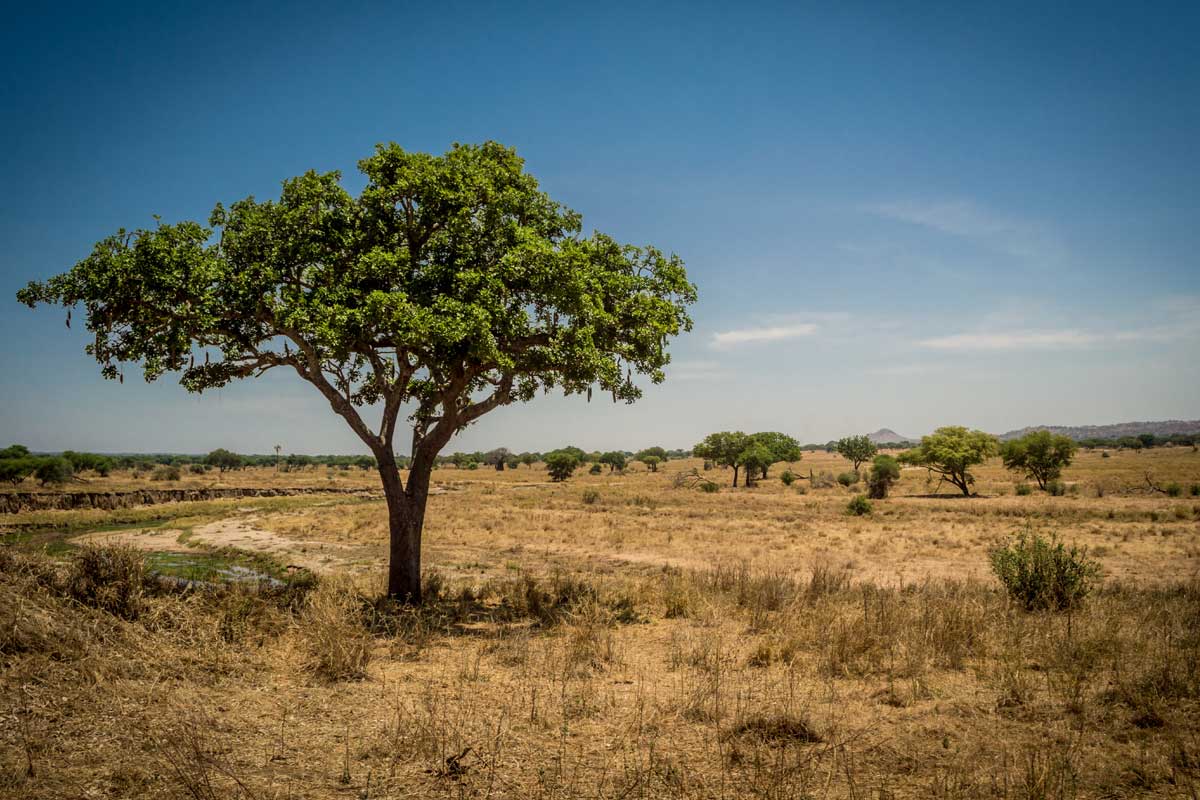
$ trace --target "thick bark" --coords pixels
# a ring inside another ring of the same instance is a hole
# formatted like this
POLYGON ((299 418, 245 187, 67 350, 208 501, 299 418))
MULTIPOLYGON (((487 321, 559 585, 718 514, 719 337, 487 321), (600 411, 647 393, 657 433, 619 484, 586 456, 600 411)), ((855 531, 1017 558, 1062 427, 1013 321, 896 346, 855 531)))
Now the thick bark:
POLYGON ((733 480, 733 486, 735 489, 738 485, 738 481, 739 471, 740 467, 735 465, 733 468, 734 469, 733 480))
POLYGON ((415 605, 421 603, 421 539, 432 464, 423 460, 413 463, 406 491, 401 481, 394 457, 391 453, 381 453, 377 458, 388 507, 389 541, 388 596, 415 605))

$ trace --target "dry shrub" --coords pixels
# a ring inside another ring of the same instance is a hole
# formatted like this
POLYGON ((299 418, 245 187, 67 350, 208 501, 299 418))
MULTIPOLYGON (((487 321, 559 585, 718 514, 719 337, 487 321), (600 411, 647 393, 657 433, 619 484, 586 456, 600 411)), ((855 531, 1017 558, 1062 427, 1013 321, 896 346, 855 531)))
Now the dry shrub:
POLYGON ((136 619, 142 609, 146 583, 145 565, 142 553, 131 546, 102 546, 86 545, 81 547, 72 562, 67 577, 66 589, 71 597, 81 603, 129 620, 136 619))
POLYGON ((321 581, 316 590, 310 593, 296 622, 296 628, 305 653, 305 668, 328 681, 365 678, 373 647, 373 638, 364 623, 364 601, 353 582, 345 577, 331 577, 321 581))
POLYGON ((796 743, 818 743, 824 740, 803 717, 785 712, 770 714, 755 714, 742 718, 722 734, 725 740, 737 737, 749 737, 768 744, 777 745, 796 743))
POLYGON ((573 672, 599 671, 620 661, 616 647, 616 640, 613 629, 616 623, 613 611, 595 600, 583 604, 569 615, 566 627, 566 667, 573 672))

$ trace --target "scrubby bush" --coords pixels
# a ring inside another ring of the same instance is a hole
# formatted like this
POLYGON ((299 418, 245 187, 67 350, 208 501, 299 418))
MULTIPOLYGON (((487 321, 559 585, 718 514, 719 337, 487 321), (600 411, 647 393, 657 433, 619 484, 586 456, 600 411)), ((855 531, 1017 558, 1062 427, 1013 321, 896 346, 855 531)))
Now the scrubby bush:
POLYGON ((869 499, 863 495, 857 495, 848 502, 846 509, 848 514, 856 516, 862 516, 872 513, 872 505, 869 499))
POLYGON ((991 550, 990 559, 993 571, 1012 599, 1028 610, 1067 610, 1077 607, 1093 589, 1100 576, 1100 564, 1086 556, 1086 548, 1067 547, 1053 536, 1049 539, 1023 531, 1009 545, 991 550))
POLYGON ((1066 484, 1063 481, 1056 479, 1045 482, 1045 489, 1048 494, 1056 497, 1065 495, 1067 490, 1066 484))
POLYGON ((84 545, 79 550, 69 568, 66 587, 68 594, 79 602, 126 619, 135 619, 141 611, 146 579, 143 555, 133 547, 84 545))
POLYGON ((1190 486, 1189 492, 1191 496, 1196 497, 1200 496, 1200 483, 1195 483, 1190 486))
POLYGON ((180 469, 176 466, 166 466, 165 465, 156 468, 150 475, 150 480, 155 481, 177 481, 181 479, 181 474, 180 469))
POLYGON ((868 496, 873 499, 885 499, 893 485, 900 479, 900 466, 894 457, 887 455, 878 455, 873 460, 871 469, 868 475, 868 496))
POLYGON ((780 475, 780 479, 785 486, 790 486, 796 481, 796 475, 789 470, 786 470, 780 475))
POLYGON ((706 493, 715 493, 719 492, 719 484, 712 481, 703 481, 698 484, 700 490, 706 493))
POLYGON ((593 463, 589 470, 589 474, 598 475, 602 473, 602 467, 600 463, 593 463))
POLYGON ((1032 488, 1029 484, 1022 482, 1015 484, 1014 491, 1017 496, 1028 496, 1032 494, 1032 488))
POLYGON ((600 498, 600 494, 598 490, 592 489, 585 489, 582 495, 582 502, 586 505, 592 505, 598 502, 600 498))
POLYGON ((811 487, 815 489, 834 487, 835 481, 834 476, 829 471, 822 471, 811 476, 810 483, 811 487))
POLYGON ((1176 482, 1172 482, 1167 484, 1164 488, 1165 493, 1170 497, 1180 497, 1183 492, 1182 486, 1176 482))
POLYGON ((849 487, 855 484, 859 481, 860 477, 857 472, 848 471, 839 474, 837 477, 837 482, 845 487, 849 487))
POLYGON ((209 469, 206 465, 200 464, 190 464, 189 467, 189 471, 193 474, 203 474, 208 473, 209 469))

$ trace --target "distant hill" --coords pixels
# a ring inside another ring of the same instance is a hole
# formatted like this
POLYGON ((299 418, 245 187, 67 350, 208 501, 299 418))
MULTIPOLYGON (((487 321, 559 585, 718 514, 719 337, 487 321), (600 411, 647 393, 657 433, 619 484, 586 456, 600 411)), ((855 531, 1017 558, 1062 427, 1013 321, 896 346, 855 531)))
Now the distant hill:
POLYGON ((999 435, 1001 440, 1010 440, 1038 430, 1046 430, 1078 440, 1095 438, 1100 439, 1110 439, 1143 434, 1152 434, 1156 436, 1168 436, 1174 434, 1200 433, 1200 420, 1185 421, 1181 420, 1130 422, 1104 425, 1068 426, 1043 425, 1026 427, 999 435))
POLYGON ((882 428, 866 436, 875 444, 885 444, 918 441, 919 439, 899 435, 893 430, 886 428, 882 428))

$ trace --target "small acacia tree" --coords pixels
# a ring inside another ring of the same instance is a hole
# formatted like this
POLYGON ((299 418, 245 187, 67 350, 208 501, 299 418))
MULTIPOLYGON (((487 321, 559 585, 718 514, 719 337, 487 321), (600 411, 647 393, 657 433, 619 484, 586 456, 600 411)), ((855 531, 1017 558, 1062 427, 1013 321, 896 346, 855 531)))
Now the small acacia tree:
POLYGON ((876 454, 878 449, 874 442, 866 435, 844 437, 836 442, 835 449, 838 454, 852 462, 854 470, 858 471, 861 464, 873 458, 876 454))
POLYGON ((874 459, 867 479, 868 487, 868 494, 871 499, 885 499, 893 485, 900 479, 900 466, 896 459, 889 455, 877 455, 874 459))
POLYGON ((944 480, 959 488, 965 496, 970 496, 970 487, 975 481, 969 470, 972 466, 983 463, 986 459, 998 453, 999 445, 996 437, 988 433, 959 426, 948 426, 937 429, 933 434, 923 437, 918 446, 901 454, 898 461, 924 467, 931 473, 939 475, 944 480))
POLYGON ((598 460, 598 464, 603 464, 608 466, 611 472, 624 470, 627 464, 627 458, 625 453, 621 451, 610 451, 602 454, 598 460))
POLYGON ((118 233, 103 240, 71 271, 19 291, 21 303, 84 304, 94 341, 86 347, 108 378, 122 378, 121 363, 139 361, 147 381, 178 370, 184 387, 197 392, 282 367, 311 383, 368 447, 376 459, 388 507, 390 535, 388 592, 413 603, 420 600, 420 545, 431 473, 437 455, 453 435, 488 412, 558 386, 567 394, 590 393, 594 386, 627 403, 641 396, 634 372, 662 382, 669 338, 692 328, 686 309, 697 297, 680 260, 655 248, 623 245, 603 233, 581 236, 581 217, 544 194, 514 150, 492 143, 455 146, 442 156, 406 152, 396 144, 382 145, 359 165, 367 184, 356 197, 340 186, 340 173, 309 173, 285 182, 279 201, 241 200, 227 209, 217 204, 207 226, 192 221, 118 233), (405 481, 398 471, 394 447, 402 408, 411 424, 411 469, 405 481), (380 422, 372 428, 364 414, 373 408, 380 422))
POLYGON ((775 460, 770 448, 753 437, 749 437, 747 447, 738 455, 738 463, 745 468, 745 486, 752 487, 755 483, 755 479, 760 473, 765 475, 770 465, 775 460))
POLYGON ((1059 478, 1064 468, 1070 465, 1077 450, 1077 444, 1070 438, 1063 435, 1057 435, 1045 430, 1032 432, 1020 438, 1009 441, 1002 445, 1000 452, 1005 467, 1035 480, 1040 488, 1045 490, 1048 482, 1059 478))
POLYGON ((802 450, 799 444, 794 438, 779 432, 760 432, 751 435, 750 439, 759 444, 763 445, 767 452, 769 459, 769 463, 760 465, 761 478, 765 480, 768 476, 769 467, 775 463, 783 462, 792 463, 802 459, 802 450))
POLYGON ((733 468, 733 486, 737 487, 738 483, 739 471, 741 465, 740 456, 749 444, 749 437, 741 431, 731 432, 726 431, 709 434, 704 440, 693 448, 693 456, 711 461, 720 466, 733 468))
POLYGON ((654 448, 649 448, 640 452, 635 456, 635 460, 639 461, 645 464, 650 472, 657 472, 658 465, 665 460, 665 451, 661 448, 656 447, 654 448))
POLYGON ((561 450, 548 453, 544 456, 545 466, 553 482, 559 482, 567 480, 574 472, 580 463, 578 457, 572 452, 561 450))
POLYGON ((224 448, 218 448, 207 455, 203 462, 209 466, 218 468, 221 472, 225 472, 229 470, 235 470, 243 468, 245 464, 243 457, 224 448))

